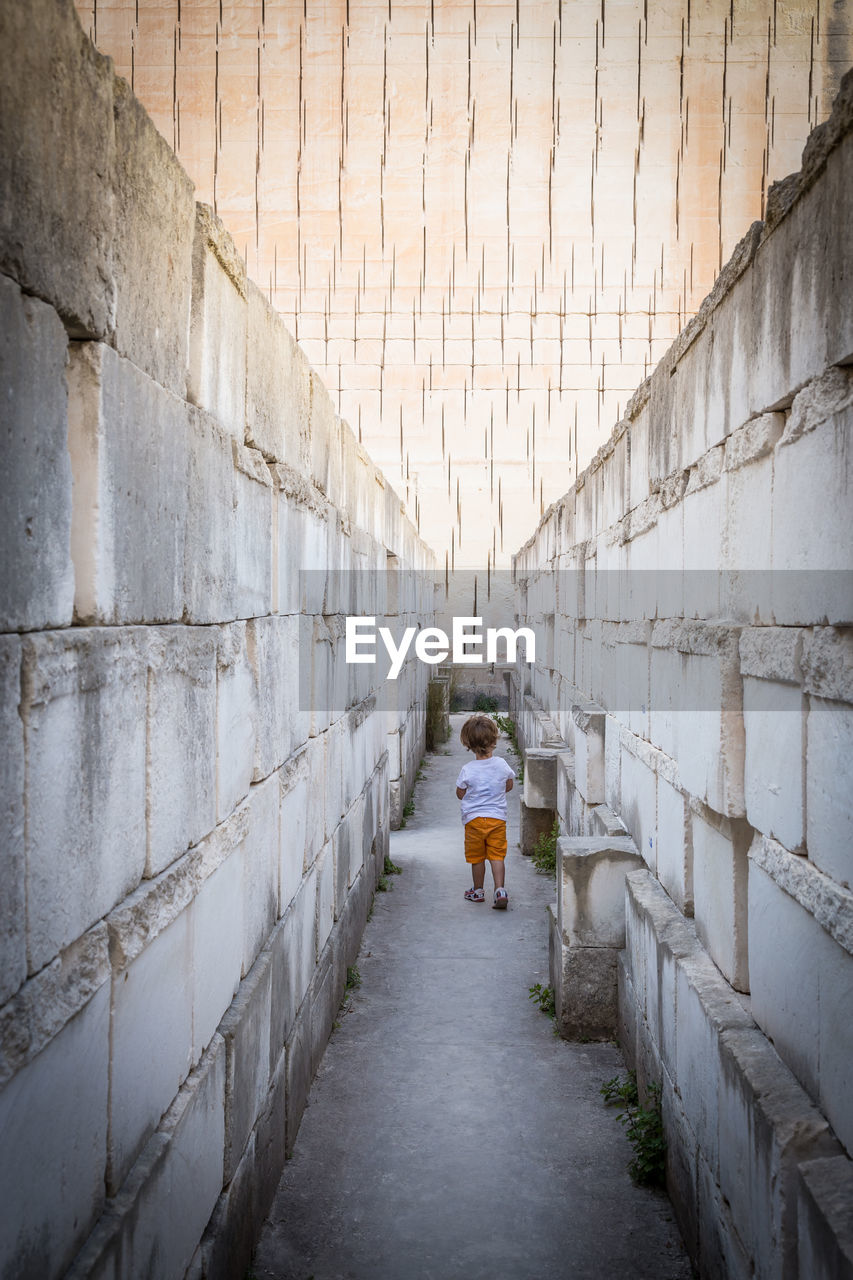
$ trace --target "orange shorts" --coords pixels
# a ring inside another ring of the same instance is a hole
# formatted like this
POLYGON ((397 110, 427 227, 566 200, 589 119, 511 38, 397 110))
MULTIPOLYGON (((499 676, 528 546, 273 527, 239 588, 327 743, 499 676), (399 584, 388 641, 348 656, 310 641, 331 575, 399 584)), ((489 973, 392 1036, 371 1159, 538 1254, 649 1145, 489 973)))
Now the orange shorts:
POLYGON ((473 864, 482 862, 486 859, 501 860, 505 858, 507 851, 506 820, 487 817, 475 817, 465 824, 465 853, 466 861, 473 864))

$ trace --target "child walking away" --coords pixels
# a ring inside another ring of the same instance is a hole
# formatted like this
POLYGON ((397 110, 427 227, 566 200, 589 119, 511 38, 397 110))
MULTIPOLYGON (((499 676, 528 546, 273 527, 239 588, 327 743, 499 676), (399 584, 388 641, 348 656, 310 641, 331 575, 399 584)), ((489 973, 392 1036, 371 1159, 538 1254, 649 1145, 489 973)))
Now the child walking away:
POLYGON ((468 901, 483 903, 486 860, 490 863, 495 886, 493 908, 507 909, 508 897, 504 884, 505 877, 507 793, 512 789, 515 773, 503 758, 492 755, 499 736, 497 724, 488 716, 480 714, 469 718, 462 727, 460 738, 463 745, 474 753, 475 759, 464 765, 457 779, 456 794, 461 802, 461 815, 465 830, 465 856, 472 869, 473 885, 464 895, 468 901))

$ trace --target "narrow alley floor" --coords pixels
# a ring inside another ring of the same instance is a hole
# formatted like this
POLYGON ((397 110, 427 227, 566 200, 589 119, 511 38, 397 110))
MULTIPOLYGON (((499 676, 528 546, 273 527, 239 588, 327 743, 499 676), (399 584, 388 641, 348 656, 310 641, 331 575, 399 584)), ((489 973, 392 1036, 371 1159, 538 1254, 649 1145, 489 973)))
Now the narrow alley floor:
MULTIPOLYGON (((691 1272, 666 1195, 633 1186, 626 1169, 631 1152, 614 1110, 605 1106, 598 1091, 602 1082, 625 1069, 614 1045, 566 1043, 553 1035, 553 1024, 528 997, 531 984, 548 982, 545 907, 553 895, 553 880, 539 875, 518 850, 519 788, 510 794, 507 912, 491 910, 491 873, 484 906, 462 898, 471 878, 464 860, 455 778, 468 756, 457 739, 464 716, 454 716, 451 741, 427 758, 415 794, 415 813, 392 839, 390 856, 403 869, 377 897, 358 961, 362 984, 351 997, 322 1061, 291 1159, 287 1164, 252 1267, 257 1280, 610 1280, 688 1280, 691 1272)), ((505 737, 497 750, 518 766, 505 737)))

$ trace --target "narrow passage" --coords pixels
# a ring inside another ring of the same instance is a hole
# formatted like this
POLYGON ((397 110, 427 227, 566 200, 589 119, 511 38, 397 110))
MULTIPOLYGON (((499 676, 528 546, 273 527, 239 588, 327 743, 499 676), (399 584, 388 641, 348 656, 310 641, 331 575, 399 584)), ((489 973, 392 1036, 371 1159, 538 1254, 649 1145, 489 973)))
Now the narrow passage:
MULTIPOLYGON (((528 997, 531 984, 548 982, 545 906, 553 895, 553 880, 538 875, 518 849, 519 787, 510 794, 507 871, 510 910, 491 910, 491 876, 488 870, 486 904, 468 903, 462 896, 471 879, 462 852, 462 828, 453 783, 468 755, 457 740, 463 716, 454 716, 452 740, 426 761, 415 794, 416 809, 405 829, 392 835, 391 858, 403 869, 378 896, 357 963, 362 979, 327 1048, 252 1268, 257 1280, 537 1280, 570 1277, 574 1280, 689 1280, 691 1273, 666 1196, 632 1186, 626 1168, 631 1152, 614 1112, 603 1105, 598 1086, 624 1068, 613 1045, 569 1044, 553 1036, 553 1024, 528 997)), ((497 748, 517 768, 505 737, 497 748)))

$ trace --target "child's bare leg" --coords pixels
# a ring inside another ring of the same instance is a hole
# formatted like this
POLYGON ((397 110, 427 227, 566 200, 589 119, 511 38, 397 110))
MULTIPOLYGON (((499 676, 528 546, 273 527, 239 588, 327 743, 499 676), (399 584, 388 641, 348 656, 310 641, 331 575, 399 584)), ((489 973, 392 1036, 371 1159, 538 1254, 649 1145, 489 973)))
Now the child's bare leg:
MULTIPOLYGON (((494 881, 494 885, 496 889, 504 886, 505 878, 504 859, 489 859, 494 881)), ((483 879, 485 875, 485 864, 483 864, 483 879)))
POLYGON ((483 888, 485 880, 485 873, 486 865, 485 860, 478 863, 471 864, 473 883, 474 888, 483 888))

